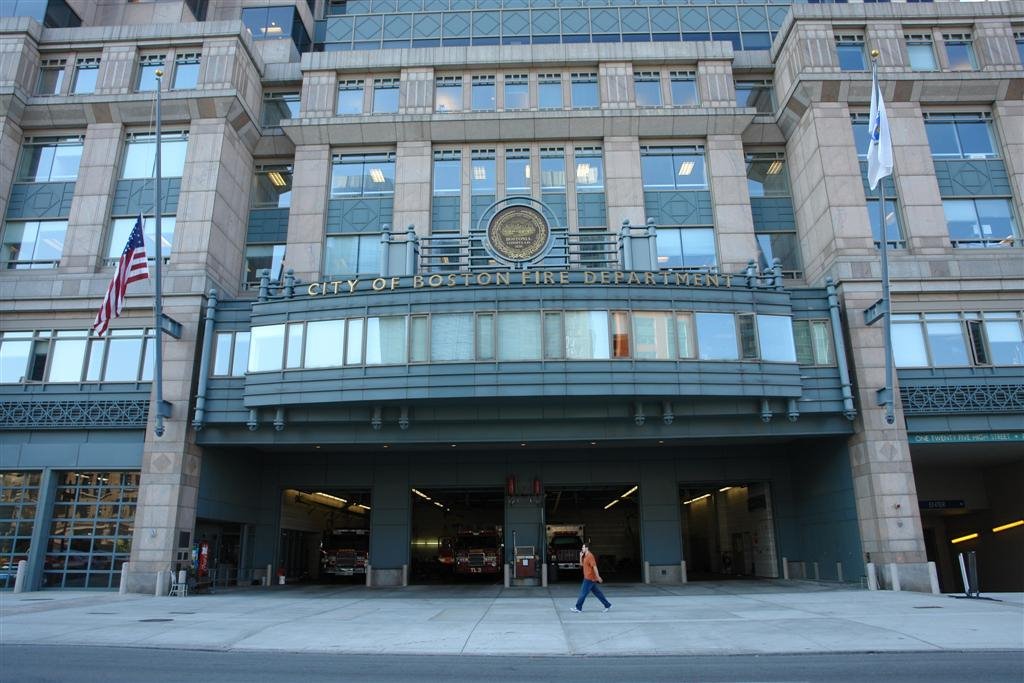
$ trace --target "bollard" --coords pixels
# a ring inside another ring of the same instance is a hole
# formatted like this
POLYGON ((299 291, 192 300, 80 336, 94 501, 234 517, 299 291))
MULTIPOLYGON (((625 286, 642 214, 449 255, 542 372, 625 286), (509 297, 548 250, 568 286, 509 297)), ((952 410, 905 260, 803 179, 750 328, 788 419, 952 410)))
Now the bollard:
POLYGON ((409 583, 409 564, 403 564, 402 577, 402 587, 408 587, 409 583))
POLYGON ((643 564, 643 580, 644 584, 650 584, 650 562, 645 560, 643 564))
POLYGON ((686 561, 684 560, 680 562, 681 570, 681 583, 684 584, 688 583, 688 578, 686 565, 686 561))
POLYGON ((19 560, 17 564, 15 583, 13 591, 15 593, 21 593, 26 591, 26 587, 25 585, 27 578, 27 560, 19 560))
POLYGON ((841 583, 844 581, 843 574, 843 569, 842 562, 836 561, 836 569, 837 581, 841 583))
POLYGON ((156 575, 156 581, 155 596, 159 597, 168 595, 170 589, 170 585, 172 577, 172 572, 169 568, 168 570, 159 570, 156 575))
POLYGON ((504 580, 504 588, 510 588, 510 579, 509 564, 505 563, 503 566, 504 580))
POLYGON ((272 564, 266 564, 266 573, 264 579, 264 587, 271 587, 271 578, 273 575, 273 569, 272 564))
POLYGON ((879 590, 879 588, 876 567, 873 562, 866 563, 866 572, 867 586, 868 590, 873 591, 879 590))
POLYGON ((788 558, 784 557, 782 559, 783 577, 784 581, 790 579, 789 570, 788 558))
POLYGON ((898 563, 889 563, 891 590, 896 592, 901 591, 901 585, 899 577, 898 563))
POLYGON ((130 571, 130 562, 124 562, 121 567, 118 591, 120 595, 126 595, 128 591, 128 583, 127 576, 130 571))
POLYGON ((820 580, 819 563, 817 562, 813 562, 812 565, 813 567, 814 577, 815 581, 820 580))
POLYGON ((936 595, 941 594, 941 590, 938 579, 937 572, 937 568, 935 562, 928 562, 927 564, 929 573, 930 587, 931 593, 936 595))
POLYGON ((365 587, 372 587, 372 565, 367 564, 365 568, 365 587))
POLYGON ((544 563, 541 568, 542 575, 541 578, 541 586, 546 588, 548 585, 548 567, 547 563, 544 563))

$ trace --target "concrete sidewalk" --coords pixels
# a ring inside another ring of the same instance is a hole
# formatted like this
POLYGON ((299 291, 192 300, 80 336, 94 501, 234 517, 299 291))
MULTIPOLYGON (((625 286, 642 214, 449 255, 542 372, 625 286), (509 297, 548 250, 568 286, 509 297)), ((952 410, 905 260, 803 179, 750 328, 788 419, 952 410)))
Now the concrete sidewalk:
POLYGON ((670 655, 819 653, 849 652, 1024 649, 1024 600, 1020 594, 1000 596, 1001 602, 910 593, 873 592, 802 581, 729 581, 678 586, 606 585, 613 610, 602 614, 599 603, 590 596, 581 615, 569 611, 575 600, 575 585, 560 585, 549 588, 504 589, 499 586, 413 587, 402 589, 370 589, 354 586, 283 587, 240 589, 183 598, 132 596, 90 592, 0 593, 0 643, 91 645, 247 651, 280 651, 377 654, 512 655, 670 655))

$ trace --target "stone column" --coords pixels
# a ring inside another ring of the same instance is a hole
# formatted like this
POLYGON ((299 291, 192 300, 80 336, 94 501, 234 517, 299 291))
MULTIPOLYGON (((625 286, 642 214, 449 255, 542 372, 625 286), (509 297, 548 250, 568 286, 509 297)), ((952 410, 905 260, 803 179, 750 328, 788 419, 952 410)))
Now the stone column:
MULTIPOLYGON (((1024 102, 1020 101, 1001 100, 993 104, 993 115, 995 126, 1001 145, 1001 154, 1014 196, 1018 216, 1024 218, 1024 133, 1024 102)), ((1024 225, 1018 225, 1018 236, 1024 235, 1024 225)))
POLYGON ((821 282, 837 254, 877 260, 877 251, 873 244, 858 160, 855 149, 848 108, 844 104, 814 103, 807 108, 788 140, 786 154, 791 172, 792 193, 807 283, 821 282))
POLYGON ((434 72, 432 68, 409 68, 402 70, 400 77, 400 113, 407 114, 429 114, 433 112, 434 82, 434 72))
POLYGON ((331 160, 330 147, 326 145, 298 145, 295 150, 295 160, 293 169, 292 201, 289 216, 286 259, 290 268, 294 269, 297 277, 307 282, 312 281, 319 277, 322 269, 322 254, 327 212, 327 202, 331 160))
POLYGON ((757 247, 752 218, 750 200, 747 187, 746 168, 742 140, 739 135, 708 135, 706 145, 709 180, 712 198, 719 270, 726 272, 740 272, 746 267, 749 260, 757 258, 757 247))
POLYGON ((171 263, 163 286, 166 293, 193 291, 192 276, 196 270, 205 270, 224 293, 236 292, 241 282, 242 259, 245 244, 249 199, 253 173, 252 152, 229 121, 222 119, 199 119, 191 121, 186 159, 181 185, 183 190, 179 198, 171 263))
POLYGON ((604 137, 604 154, 605 158, 607 219, 611 230, 617 230, 623 220, 628 219, 633 226, 642 226, 646 220, 646 213, 640 163, 640 149, 639 138, 631 136, 624 137, 604 137))
POLYGON ((338 79, 336 72, 330 71, 305 72, 303 81, 300 108, 301 118, 331 117, 335 115, 337 107, 338 79))
MULTIPOLYGON (((94 273, 98 263, 106 254, 108 246, 111 204, 118 181, 120 163, 125 136, 123 126, 117 123, 105 124, 94 123, 87 126, 77 181, 71 206, 61 265, 62 272, 73 273, 94 273)), ((66 282, 77 292, 78 282, 66 282)))
POLYGON ((598 67, 598 75, 601 104, 601 109, 617 109, 635 107, 635 92, 633 82, 633 71, 632 64, 628 62, 601 62, 598 67))
POLYGON ((95 92, 96 95, 126 94, 134 91, 134 81, 139 53, 135 45, 107 45, 103 49, 95 92))
POLYGON ((16 165, 19 159, 23 136, 23 131, 19 124, 10 116, 2 116, 0 120, 0 219, 4 218, 10 197, 12 184, 16 174, 16 165))
POLYGON ((731 60, 703 60, 697 63, 697 84, 701 107, 736 107, 736 98, 731 60))
POLYGON ((987 19, 979 18, 974 21, 973 30, 974 45, 980 69, 988 71, 1019 68, 1018 58, 1013 28, 1007 19, 987 19))
POLYGON ((415 225, 417 235, 424 236, 429 234, 431 228, 432 164, 432 152, 430 140, 415 142, 398 142, 396 153, 396 185, 394 195, 394 204, 392 233, 403 233, 409 224, 415 225))
POLYGON ((866 58, 870 61, 870 51, 877 48, 880 53, 878 62, 880 72, 899 72, 908 68, 904 47, 903 28, 901 23, 897 22, 872 21, 867 24, 865 32, 866 58))
POLYGON ((949 238, 940 194, 921 110, 918 103, 887 103, 887 113, 893 140, 894 178, 905 236, 909 248, 917 255, 945 253, 949 246, 949 238))

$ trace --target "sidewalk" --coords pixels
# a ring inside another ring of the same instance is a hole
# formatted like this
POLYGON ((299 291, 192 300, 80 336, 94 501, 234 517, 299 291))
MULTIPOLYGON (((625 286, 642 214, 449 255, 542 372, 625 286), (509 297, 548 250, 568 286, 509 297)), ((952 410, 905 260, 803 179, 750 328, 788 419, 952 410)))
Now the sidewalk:
POLYGON ((1024 649, 1024 595, 992 595, 1003 602, 909 593, 873 592, 802 581, 727 581, 680 586, 608 585, 604 588, 614 608, 605 614, 591 595, 582 614, 569 612, 575 600, 576 585, 560 585, 549 588, 504 589, 499 586, 424 586, 401 589, 368 589, 358 586, 298 586, 240 589, 183 598, 134 596, 89 592, 0 593, 0 644, 62 644, 247 651, 296 651, 325 653, 483 655, 664 655, 755 654, 1024 649))

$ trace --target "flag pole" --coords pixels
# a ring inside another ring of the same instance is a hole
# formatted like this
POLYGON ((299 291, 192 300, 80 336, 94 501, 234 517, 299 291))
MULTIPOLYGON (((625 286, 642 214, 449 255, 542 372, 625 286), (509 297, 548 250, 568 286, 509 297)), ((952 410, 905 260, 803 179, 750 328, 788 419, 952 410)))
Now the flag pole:
MULTIPOLYGON (((879 393, 878 403, 886 408, 885 418, 887 425, 895 422, 893 377, 893 355, 891 317, 891 303, 887 251, 887 226, 885 206, 885 176, 879 180, 879 199, 880 251, 882 290, 882 301, 885 361, 884 389, 879 393)), ((879 51, 875 49, 871 50, 872 67, 872 79, 873 97, 881 101, 881 93, 877 74, 879 51)), ((873 121, 868 125, 874 125, 873 121)))
POLYGON ((161 203, 161 94, 163 70, 159 69, 154 73, 157 81, 155 115, 155 135, 156 139, 155 158, 154 213, 156 252, 154 282, 154 316, 155 324, 154 383, 156 411, 154 431, 157 437, 162 437, 165 431, 164 418, 171 416, 171 404, 163 400, 162 373, 162 333, 163 325, 162 300, 162 258, 161 203))

